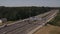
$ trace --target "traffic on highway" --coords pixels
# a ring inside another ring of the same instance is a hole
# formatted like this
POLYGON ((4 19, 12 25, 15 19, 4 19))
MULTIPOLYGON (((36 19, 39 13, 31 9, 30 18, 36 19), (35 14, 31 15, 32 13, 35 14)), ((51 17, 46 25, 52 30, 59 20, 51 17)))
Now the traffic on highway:
POLYGON ((49 13, 47 12, 48 13, 47 16, 46 16, 42 18, 42 17, 38 15, 37 17, 33 16, 35 17, 31 17, 22 21, 18 21, 14 24, 0 28, 0 34, 26 34, 30 32, 30 31, 34 32, 31 30, 33 30, 39 26, 43 25, 42 26, 44 25, 42 24, 46 24, 48 21, 49 19, 49 22, 52 17, 55 17, 59 10, 53 10, 49 11, 49 13))

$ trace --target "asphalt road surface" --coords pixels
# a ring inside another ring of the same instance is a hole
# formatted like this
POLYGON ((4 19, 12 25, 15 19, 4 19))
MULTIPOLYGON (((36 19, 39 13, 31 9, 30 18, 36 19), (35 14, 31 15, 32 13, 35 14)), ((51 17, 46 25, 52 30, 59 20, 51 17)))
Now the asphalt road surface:
POLYGON ((0 30, 0 34, 26 34, 37 27, 37 26, 41 25, 46 22, 46 21, 52 17, 54 17, 53 14, 56 14, 58 10, 51 10, 53 11, 49 11, 51 12, 45 17, 41 20, 33 21, 34 22, 31 21, 27 21, 29 22, 25 21, 19 22, 9 26, 1 28, 0 30), (31 24, 28 23, 30 22, 31 24))

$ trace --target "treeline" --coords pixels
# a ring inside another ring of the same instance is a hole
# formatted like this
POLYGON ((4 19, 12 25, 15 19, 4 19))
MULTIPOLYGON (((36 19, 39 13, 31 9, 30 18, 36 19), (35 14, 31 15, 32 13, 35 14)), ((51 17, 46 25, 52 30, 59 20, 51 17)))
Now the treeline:
POLYGON ((23 19, 33 16, 46 12, 52 9, 49 7, 34 7, 36 6, 28 7, 8 7, 0 6, 0 18, 7 18, 9 20, 16 20, 23 19))

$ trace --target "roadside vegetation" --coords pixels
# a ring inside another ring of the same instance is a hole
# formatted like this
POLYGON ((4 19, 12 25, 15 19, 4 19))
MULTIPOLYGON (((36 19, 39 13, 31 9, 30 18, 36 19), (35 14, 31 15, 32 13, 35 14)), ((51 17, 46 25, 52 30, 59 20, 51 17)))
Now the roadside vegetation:
POLYGON ((49 22, 48 23, 47 25, 41 28, 40 27, 40 31, 39 29, 35 34, 60 34, 60 9, 59 12, 56 17, 49 22))
POLYGON ((22 19, 20 20, 27 18, 41 14, 49 11, 53 9, 56 9, 56 7, 43 7, 45 6, 39 7, 35 6, 23 7, 10 7, 0 6, 0 18, 7 18, 8 22, 13 21, 19 20, 22 19))
POLYGON ((10 21, 15 21, 16 20, 23 19, 37 15, 48 11, 52 9, 49 7, 38 7, 34 6, 28 7, 10 7, 0 6, 0 18, 7 18, 9 22, 10 21))
POLYGON ((55 18, 51 21, 48 23, 56 26, 60 26, 60 9, 59 12, 55 18))

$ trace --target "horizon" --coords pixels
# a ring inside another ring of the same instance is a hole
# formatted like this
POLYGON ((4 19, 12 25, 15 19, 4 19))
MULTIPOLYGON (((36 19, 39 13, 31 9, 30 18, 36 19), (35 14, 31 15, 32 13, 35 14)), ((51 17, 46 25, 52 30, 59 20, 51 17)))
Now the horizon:
POLYGON ((46 6, 51 7, 60 7, 60 0, 0 0, 0 6, 13 7, 17 7, 21 6, 19 7, 24 6, 35 6, 42 7, 40 6, 48 7, 46 6))

